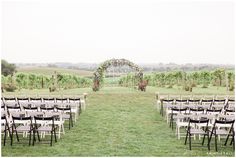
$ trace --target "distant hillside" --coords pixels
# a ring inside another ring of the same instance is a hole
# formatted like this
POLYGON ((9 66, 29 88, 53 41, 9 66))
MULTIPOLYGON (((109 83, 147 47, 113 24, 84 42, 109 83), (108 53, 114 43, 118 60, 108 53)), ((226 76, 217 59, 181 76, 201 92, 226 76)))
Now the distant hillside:
POLYGON ((92 71, 82 70, 69 69, 63 68, 47 67, 31 66, 28 66, 24 67, 18 67, 17 69, 17 73, 29 73, 38 74, 47 75, 51 76, 55 71, 58 73, 63 74, 80 75, 80 76, 89 77, 93 75, 93 72, 92 71))

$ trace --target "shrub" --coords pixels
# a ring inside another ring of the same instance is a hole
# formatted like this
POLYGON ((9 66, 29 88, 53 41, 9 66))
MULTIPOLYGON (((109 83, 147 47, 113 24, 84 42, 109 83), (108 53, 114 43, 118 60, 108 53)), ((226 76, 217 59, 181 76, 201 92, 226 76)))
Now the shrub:
POLYGON ((208 88, 208 85, 207 84, 203 84, 202 88, 208 88))
POLYGON ((99 90, 99 87, 97 86, 93 86, 93 91, 95 91, 95 92, 99 90))
POLYGON ((235 87, 234 84, 231 84, 229 88, 229 91, 234 91, 235 87))
POLYGON ((4 89, 8 92, 14 92, 17 88, 18 87, 14 84, 8 84, 10 83, 6 84, 3 86, 3 90, 4 89))
POLYGON ((49 92, 53 92, 57 90, 56 86, 53 86, 49 87, 49 92))
POLYGON ((173 85, 171 84, 166 87, 168 88, 173 88, 173 85))
POLYGON ((196 87, 197 86, 196 83, 192 83, 191 86, 192 87, 196 87))

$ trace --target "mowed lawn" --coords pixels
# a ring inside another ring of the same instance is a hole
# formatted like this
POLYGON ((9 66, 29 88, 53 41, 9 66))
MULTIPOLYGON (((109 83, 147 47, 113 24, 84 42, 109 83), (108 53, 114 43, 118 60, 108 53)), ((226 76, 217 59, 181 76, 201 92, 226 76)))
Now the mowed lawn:
MULTIPOLYGON (((231 146, 225 147, 219 147, 219 151, 215 152, 213 143, 210 153, 207 148, 193 147, 191 152, 186 144, 184 146, 184 138, 177 140, 176 136, 164 119, 155 108, 156 101, 155 98, 155 93, 156 89, 149 88, 147 92, 141 92, 128 88, 104 88, 98 92, 93 92, 89 89, 78 90, 77 93, 85 92, 89 92, 88 101, 88 105, 85 111, 83 111, 79 117, 79 120, 71 130, 66 129, 66 133, 56 144, 55 142, 51 148, 49 144, 37 144, 34 146, 29 146, 26 144, 17 144, 15 139, 13 146, 10 146, 10 142, 8 141, 6 146, 2 146, 2 156, 180 156, 178 157, 187 156, 235 156, 231 146)), ((72 92, 76 95, 76 89, 72 92)))

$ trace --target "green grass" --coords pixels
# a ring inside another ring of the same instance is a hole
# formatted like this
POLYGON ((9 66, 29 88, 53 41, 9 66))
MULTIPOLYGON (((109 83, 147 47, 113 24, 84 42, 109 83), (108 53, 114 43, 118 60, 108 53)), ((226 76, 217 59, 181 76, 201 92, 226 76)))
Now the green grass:
POLYGON ((81 70, 77 70, 61 68, 57 68, 43 67, 23 67, 21 68, 17 68, 17 73, 28 73, 40 75, 44 75, 51 76, 56 71, 58 73, 62 74, 79 75, 87 77, 89 77, 93 75, 93 72, 91 71, 81 70))
MULTIPOLYGON (((22 146, 21 144, 15 144, 11 147, 8 140, 6 147, 2 146, 2 156, 177 156, 181 157, 186 156, 234 156, 233 148, 228 146, 227 148, 219 147, 219 152, 214 152, 214 144, 212 144, 212 148, 209 153, 206 148, 193 147, 192 151, 189 150, 187 145, 184 145, 184 138, 177 140, 175 132, 171 130, 166 122, 155 108, 155 92, 158 91, 164 93, 181 93, 184 91, 172 89, 172 90, 148 87, 147 92, 141 92, 130 88, 116 87, 102 88, 100 92, 92 92, 91 88, 87 89, 76 89, 53 93, 52 95, 59 95, 63 94, 74 95, 78 95, 88 91, 88 105, 86 110, 81 113, 79 120, 71 130, 66 129, 66 134, 56 143, 51 148, 49 145, 39 144, 30 147, 26 144, 22 146)), ((41 90, 33 91, 25 90, 17 94, 22 94, 26 93, 32 95, 38 94, 41 95, 48 94, 47 90, 41 90)), ((213 86, 213 89, 209 89, 208 95, 211 92, 223 94, 227 93, 221 89, 216 92, 213 86)), ((203 93, 206 91, 201 91, 196 89, 196 93, 203 93)), ((12 95, 14 94, 8 93, 5 95, 12 95)))

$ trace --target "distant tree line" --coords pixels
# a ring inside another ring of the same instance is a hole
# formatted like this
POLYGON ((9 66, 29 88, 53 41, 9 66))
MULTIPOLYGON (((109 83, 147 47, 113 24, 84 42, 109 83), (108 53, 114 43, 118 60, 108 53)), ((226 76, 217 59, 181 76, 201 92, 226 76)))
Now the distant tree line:
MULTIPOLYGON (((210 64, 190 64, 192 63, 183 64, 167 63, 169 64, 161 63, 155 63, 151 64, 138 64, 143 70, 145 72, 154 72, 177 71, 195 71, 210 70, 208 71, 214 70, 219 68, 223 68, 229 70, 234 70, 234 65, 210 64)), ((75 64, 69 63, 57 63, 43 64, 45 63, 39 64, 34 64, 30 63, 32 64, 18 64, 16 65, 23 66, 34 66, 32 65, 39 66, 46 66, 62 68, 75 69, 83 70, 94 71, 98 68, 99 64, 97 63, 79 63, 75 64)), ((120 70, 119 71, 123 72, 127 70, 127 69, 122 67, 118 69, 120 70)))

